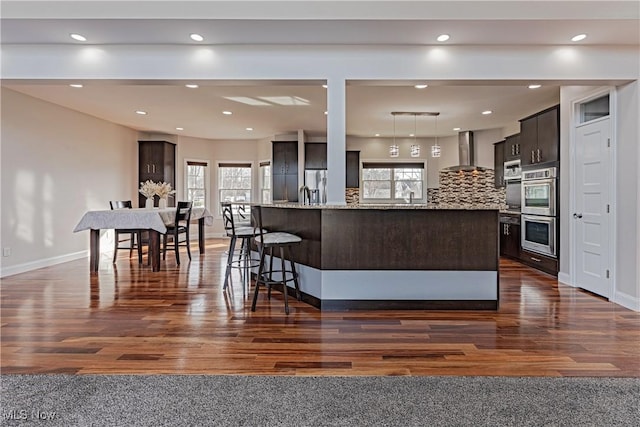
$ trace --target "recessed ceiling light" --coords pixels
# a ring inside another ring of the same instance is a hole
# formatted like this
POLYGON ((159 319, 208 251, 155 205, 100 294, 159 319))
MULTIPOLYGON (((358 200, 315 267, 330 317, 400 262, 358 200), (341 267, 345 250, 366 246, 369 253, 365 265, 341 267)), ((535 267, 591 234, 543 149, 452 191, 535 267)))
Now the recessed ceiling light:
POLYGON ((182 127, 176 127, 175 129, 179 131, 181 131, 185 129, 182 127))
POLYGON ((246 130, 249 131, 253 131, 253 128, 251 127, 247 127, 246 130))
POLYGON ((324 114, 327 115, 328 115, 328 111, 325 111, 324 114))
POLYGON ((327 84, 323 84, 322 87, 326 89, 327 87, 328 89, 328 85, 327 84))
POLYGON ((541 85, 539 84, 532 84, 527 87, 530 89, 536 89, 541 87, 541 85))
POLYGON ((584 40, 587 36, 586 34, 578 34, 571 38, 571 41, 577 42, 578 41, 584 40))
POLYGON ((378 137, 381 135, 378 133, 376 133, 375 136, 378 137))
POLYGON ((450 36, 447 34, 441 34, 435 39, 439 42, 444 42, 450 39, 450 36))
POLYGON ((428 87, 428 85, 426 84, 417 84, 413 86, 417 89, 423 89, 428 87))
POLYGON ((77 41, 87 41, 86 37, 80 34, 75 33, 71 33, 70 36, 73 39, 77 41))
POLYGON ((408 137, 413 137, 416 135, 412 133, 408 135, 410 136, 408 137))
POLYGON ((483 115, 487 115, 492 114, 492 111, 490 110, 486 110, 482 112, 483 115))
POLYGON ((147 115, 147 112, 142 110, 138 110, 137 109, 136 114, 143 115, 147 115))
POLYGON ((231 115, 234 114, 230 111, 223 111, 222 114, 227 115, 231 115))
POLYGON ((81 84, 71 84, 68 86, 75 88, 81 88, 84 86, 81 84))
POLYGON ((204 38, 203 36, 199 34, 194 33, 189 35, 192 40, 200 42, 204 40, 204 38))
POLYGON ((196 84, 186 84, 185 87, 190 88, 197 88, 200 87, 196 84))
POLYGON ((460 127, 456 127, 452 129, 455 131, 459 131, 462 129, 460 127))

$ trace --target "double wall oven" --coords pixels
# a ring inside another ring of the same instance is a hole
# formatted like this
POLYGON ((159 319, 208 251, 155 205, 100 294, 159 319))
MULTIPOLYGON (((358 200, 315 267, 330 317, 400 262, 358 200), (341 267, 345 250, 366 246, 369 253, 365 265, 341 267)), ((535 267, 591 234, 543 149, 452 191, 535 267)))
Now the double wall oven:
POLYGON ((556 202, 557 179, 555 167, 541 169, 522 171, 521 194, 521 210, 522 214, 521 221, 521 244, 523 249, 553 257, 557 257, 556 244, 557 209, 556 202))

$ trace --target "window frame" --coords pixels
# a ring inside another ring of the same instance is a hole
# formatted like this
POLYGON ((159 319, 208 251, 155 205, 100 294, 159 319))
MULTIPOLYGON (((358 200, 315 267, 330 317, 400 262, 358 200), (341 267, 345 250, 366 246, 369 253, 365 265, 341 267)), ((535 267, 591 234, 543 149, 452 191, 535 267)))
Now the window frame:
POLYGON ((211 191, 210 168, 210 161, 202 159, 184 158, 184 198, 189 201, 189 169, 190 163, 200 165, 204 167, 205 174, 204 177, 204 184, 205 200, 204 207, 210 211, 211 199, 211 191))
POLYGON ((238 161, 234 160, 232 161, 218 161, 217 163, 216 186, 218 203, 215 210, 218 218, 221 218, 222 214, 221 208, 222 196, 221 192, 225 190, 248 190, 249 196, 249 202, 252 202, 254 195, 254 187, 255 185, 254 180, 255 178, 253 161, 238 161), (222 169, 229 168, 248 168, 250 171, 250 186, 248 189, 244 188, 235 188, 231 189, 225 188, 221 188, 221 175, 222 169))
POLYGON ((372 203, 405 203, 408 199, 396 197, 396 183, 402 181, 421 182, 422 189, 420 197, 415 197, 413 202, 422 202, 426 200, 427 178, 426 170, 427 166, 426 162, 408 162, 404 161, 400 162, 378 161, 362 161, 360 185, 360 199, 363 204, 372 203), (390 182, 390 198, 377 198, 365 197, 364 193, 365 182, 390 182), (419 169, 423 172, 420 180, 397 180, 395 177, 396 171, 403 169, 419 169), (368 169, 388 169, 390 176, 389 180, 365 180, 365 171, 368 169))

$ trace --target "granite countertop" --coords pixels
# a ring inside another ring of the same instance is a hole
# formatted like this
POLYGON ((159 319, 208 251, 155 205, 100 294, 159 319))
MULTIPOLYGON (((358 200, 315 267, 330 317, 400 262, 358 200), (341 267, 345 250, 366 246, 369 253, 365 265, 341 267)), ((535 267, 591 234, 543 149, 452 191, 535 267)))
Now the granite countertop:
POLYGON ((387 210, 398 209, 417 210, 417 209, 426 210, 506 210, 504 206, 492 204, 433 204, 429 203, 425 204, 361 204, 335 205, 328 204, 322 205, 305 205, 297 203, 273 203, 271 204, 260 204, 264 207, 292 208, 301 209, 368 209, 387 210))

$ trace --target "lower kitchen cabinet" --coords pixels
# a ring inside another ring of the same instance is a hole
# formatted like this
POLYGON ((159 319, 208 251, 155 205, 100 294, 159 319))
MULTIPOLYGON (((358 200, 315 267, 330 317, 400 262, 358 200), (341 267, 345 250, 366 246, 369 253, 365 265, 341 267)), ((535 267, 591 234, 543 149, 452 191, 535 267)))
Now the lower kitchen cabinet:
POLYGON ((500 255, 516 259, 519 259, 521 250, 520 245, 520 225, 516 224, 501 222, 500 225, 500 255))
POLYGON ((558 259, 535 253, 524 250, 521 250, 520 256, 520 260, 522 263, 552 275, 556 276, 558 275, 559 267, 558 259))

